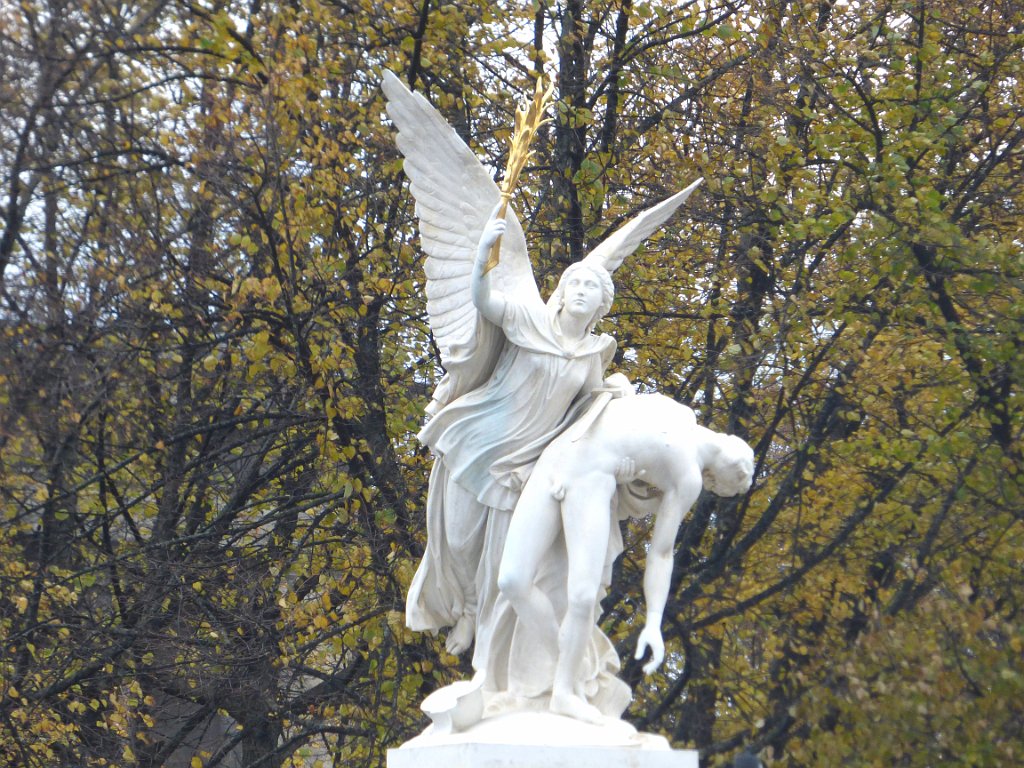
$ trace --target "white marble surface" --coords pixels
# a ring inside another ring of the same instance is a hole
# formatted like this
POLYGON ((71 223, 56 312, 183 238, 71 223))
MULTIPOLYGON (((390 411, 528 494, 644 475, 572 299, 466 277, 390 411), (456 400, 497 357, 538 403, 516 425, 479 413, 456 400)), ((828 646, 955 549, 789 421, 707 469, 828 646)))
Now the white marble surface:
POLYGON ((698 752, 690 750, 651 751, 627 748, 606 748, 581 746, 561 747, 518 745, 459 744, 455 745, 393 749, 388 751, 387 768, 699 768, 698 752))
POLYGON ((547 712, 511 712, 486 718, 467 731, 444 735, 433 734, 429 728, 425 733, 388 753, 387 768, 590 768, 698 768, 698 753, 692 750, 671 750, 665 737, 640 733, 623 721, 611 718, 599 725, 547 712))
MULTIPOLYGON (((631 691, 617 676, 621 664, 613 645, 597 626, 595 610, 608 583, 612 562, 622 546, 614 523, 616 487, 642 475, 664 496, 655 542, 671 546, 677 525, 701 486, 697 431, 672 439, 691 447, 672 460, 684 463, 688 482, 679 489, 657 471, 664 456, 646 462, 644 452, 656 454, 663 431, 632 442, 638 455, 615 455, 606 439, 590 434, 633 388, 622 374, 605 377, 616 348, 614 338, 594 331, 615 297, 611 273, 645 240, 665 224, 701 181, 640 212, 565 271, 553 295, 544 302, 537 287, 522 226, 511 207, 504 210, 500 189, 470 149, 423 96, 409 91, 394 73, 386 72, 382 84, 416 208, 424 265, 428 317, 446 373, 435 392, 419 439, 436 458, 426 494, 427 547, 408 591, 405 621, 415 631, 447 630, 446 649, 457 654, 473 648, 474 680, 433 693, 424 704, 436 734, 475 733, 489 714, 533 714, 538 701, 554 716, 600 725, 602 734, 618 734, 631 691), (581 501, 600 518, 594 527, 568 524, 581 501), (569 583, 569 573, 583 554, 587 572, 582 584, 569 583), (549 469, 572 458, 571 476, 549 469), (499 712, 480 703, 505 701, 499 712), (598 455, 609 459, 614 466, 598 465, 598 455), (497 264, 489 256, 500 241, 497 264), (504 595, 499 588, 499 576, 506 575, 504 595), (543 472, 544 454, 555 451, 543 472), (574 449, 597 446, 597 453, 574 449), (506 543, 514 530, 515 547, 506 543)), ((656 598, 640 642, 655 653, 646 671, 662 661, 660 627, 664 565, 659 560, 656 598)), ((507 721, 502 726, 514 742, 538 729, 507 721)), ((573 730, 563 724, 550 733, 553 740, 573 730)))

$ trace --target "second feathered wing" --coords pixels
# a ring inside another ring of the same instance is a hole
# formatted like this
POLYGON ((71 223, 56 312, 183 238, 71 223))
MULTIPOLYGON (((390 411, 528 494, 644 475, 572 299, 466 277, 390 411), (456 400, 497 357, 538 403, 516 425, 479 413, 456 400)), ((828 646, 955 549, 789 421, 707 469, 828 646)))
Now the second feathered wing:
POLYGON ((597 264, 612 272, 645 240, 658 230, 704 180, 699 178, 684 189, 661 202, 643 211, 617 230, 598 245, 582 260, 584 264, 597 264))

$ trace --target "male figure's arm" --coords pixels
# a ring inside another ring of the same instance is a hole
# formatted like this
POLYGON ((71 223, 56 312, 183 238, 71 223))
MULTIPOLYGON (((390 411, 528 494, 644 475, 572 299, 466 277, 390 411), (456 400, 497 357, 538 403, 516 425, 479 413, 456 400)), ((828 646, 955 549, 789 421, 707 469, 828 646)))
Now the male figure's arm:
POLYGON ((656 516, 646 563, 644 579, 644 593, 646 608, 645 626, 638 640, 635 658, 641 659, 647 649, 651 649, 651 658, 643 667, 645 673, 652 673, 664 659, 664 645, 660 627, 671 583, 675 539, 681 522, 699 494, 701 487, 700 475, 694 467, 680 470, 679 481, 665 491, 656 516))

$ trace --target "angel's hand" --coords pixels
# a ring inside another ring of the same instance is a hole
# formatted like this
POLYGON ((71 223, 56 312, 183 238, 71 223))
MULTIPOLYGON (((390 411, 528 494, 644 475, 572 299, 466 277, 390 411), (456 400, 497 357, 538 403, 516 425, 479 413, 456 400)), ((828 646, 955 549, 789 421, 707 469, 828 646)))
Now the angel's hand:
POLYGON ((614 476, 617 484, 626 484, 642 478, 646 474, 646 470, 637 470, 636 463, 632 457, 627 456, 622 458, 619 462, 614 471, 614 476))
POLYGON ((478 255, 485 258, 489 253, 491 248, 504 234, 507 227, 507 223, 504 217, 495 219, 494 214, 498 211, 496 210, 486 223, 480 239, 478 250, 478 255))
POLYGON ((635 394, 632 384, 626 376, 620 372, 615 372, 605 378, 603 384, 605 389, 612 390, 613 396, 616 398, 635 394))
POLYGON ((639 636, 635 656, 636 660, 642 659, 647 649, 651 649, 651 658, 643 667, 644 674, 649 674, 656 670, 662 662, 664 657, 664 644, 661 632, 659 627, 647 624, 639 636))

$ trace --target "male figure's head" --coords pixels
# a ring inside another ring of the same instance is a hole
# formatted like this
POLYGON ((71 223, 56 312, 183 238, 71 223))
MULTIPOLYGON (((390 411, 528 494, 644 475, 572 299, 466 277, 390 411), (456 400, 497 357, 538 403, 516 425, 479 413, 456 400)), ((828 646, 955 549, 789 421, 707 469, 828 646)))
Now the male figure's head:
POLYGON ((728 497, 735 496, 748 490, 752 482, 754 470, 754 455, 752 449, 741 439, 735 436, 715 434, 713 439, 715 443, 715 450, 710 461, 702 470, 704 488, 719 496, 728 497))

